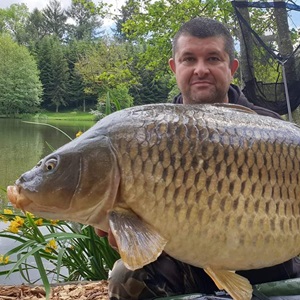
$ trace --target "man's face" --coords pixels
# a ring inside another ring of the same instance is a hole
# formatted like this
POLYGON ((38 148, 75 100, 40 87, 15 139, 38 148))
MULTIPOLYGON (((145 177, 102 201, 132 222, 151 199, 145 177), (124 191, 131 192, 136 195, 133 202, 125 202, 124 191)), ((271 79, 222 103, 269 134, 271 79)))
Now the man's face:
POLYGON ((176 76, 177 84, 182 94, 184 104, 215 103, 224 103, 228 102, 228 98, 227 94, 232 77, 238 66, 238 61, 236 60, 230 65, 229 55, 224 51, 224 39, 221 37, 211 37, 202 39, 187 35, 182 35, 177 42, 177 49, 175 54, 175 58, 170 58, 169 63, 170 67, 176 76))

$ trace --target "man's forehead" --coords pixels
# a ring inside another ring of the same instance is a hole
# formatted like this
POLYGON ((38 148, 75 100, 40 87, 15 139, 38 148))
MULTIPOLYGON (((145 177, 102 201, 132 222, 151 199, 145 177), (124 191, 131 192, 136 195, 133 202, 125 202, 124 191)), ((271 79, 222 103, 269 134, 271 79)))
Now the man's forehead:
POLYGON ((217 54, 217 53, 221 54, 224 53, 225 49, 225 39, 219 36, 203 38, 200 38, 188 35, 183 35, 178 39, 176 53, 178 55, 182 55, 186 53, 213 53, 217 54))
POLYGON ((203 37, 205 38, 189 35, 185 34, 187 35, 182 35, 178 38, 177 45, 184 46, 191 46, 194 44, 201 43, 206 44, 208 43, 217 45, 221 48, 224 49, 225 47, 225 39, 221 36, 203 37), (193 41, 193 43, 187 43, 187 41, 193 41))

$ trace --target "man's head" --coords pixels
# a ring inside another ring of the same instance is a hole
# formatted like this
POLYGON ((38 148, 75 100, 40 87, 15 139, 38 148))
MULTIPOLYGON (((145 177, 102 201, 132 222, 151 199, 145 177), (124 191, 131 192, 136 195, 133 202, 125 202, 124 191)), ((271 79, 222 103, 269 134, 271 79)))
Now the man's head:
POLYGON ((221 23, 212 19, 206 18, 195 18, 184 24, 182 26, 176 34, 173 40, 173 57, 169 60, 169 64, 176 77, 177 83, 183 97, 183 103, 219 103, 228 102, 227 94, 232 77, 238 66, 238 62, 234 57, 234 41, 228 29, 221 23))

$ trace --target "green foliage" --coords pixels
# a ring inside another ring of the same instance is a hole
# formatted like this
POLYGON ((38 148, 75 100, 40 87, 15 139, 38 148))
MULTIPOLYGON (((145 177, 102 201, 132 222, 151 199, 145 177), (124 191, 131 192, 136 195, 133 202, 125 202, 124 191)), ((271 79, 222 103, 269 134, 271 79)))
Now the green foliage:
POLYGON ((29 46, 30 49, 34 48, 34 45, 47 34, 47 29, 45 26, 45 19, 43 14, 40 10, 36 9, 34 9, 32 13, 29 16, 25 25, 26 30, 27 34, 27 42, 29 46))
POLYGON ((171 41, 175 33, 183 23, 194 17, 204 15, 208 17, 211 16, 218 19, 227 19, 227 24, 229 20, 228 14, 232 9, 230 1, 208 1, 188 0, 184 1, 178 0, 166 0, 151 1, 147 0, 141 1, 127 1, 128 8, 127 12, 130 11, 130 15, 127 15, 122 24, 121 28, 126 37, 136 41, 142 44, 146 44, 145 51, 140 53, 140 61, 147 69, 154 70, 162 76, 168 71, 168 60, 171 56, 171 41))
POLYGON ((97 16, 96 11, 92 11, 89 7, 94 6, 94 2, 87 0, 85 5, 79 1, 73 0, 71 6, 66 12, 67 16, 71 18, 74 22, 74 24, 68 24, 69 30, 68 28, 69 35, 68 39, 73 40, 91 40, 96 38, 99 33, 99 29, 103 23, 97 16))
POLYGON ((133 106, 133 98, 129 93, 128 88, 120 86, 114 89, 113 89, 106 93, 106 95, 99 98, 98 101, 97 110, 92 110, 92 114, 95 116, 95 120, 97 121, 115 111, 116 111, 133 106))
POLYGON ((168 95, 170 91, 169 84, 171 79, 169 78, 173 75, 166 75, 160 78, 156 78, 156 72, 148 70, 142 69, 139 73, 140 78, 139 79, 139 83, 131 87, 130 92, 134 97, 134 104, 137 105, 157 103, 165 103, 168 99, 168 95))
POLYGON ((90 43, 88 41, 80 40, 74 40, 67 45, 65 56, 68 62, 69 71, 68 92, 68 102, 69 106, 74 106, 79 107, 81 106, 83 111, 86 111, 87 106, 94 106, 97 101, 97 95, 89 94, 85 93, 86 86, 84 80, 82 76, 75 67, 75 65, 81 57, 85 55, 86 51, 91 47, 90 43))
POLYGON ((59 38, 61 40, 63 40, 63 38, 66 32, 67 27, 66 23, 67 19, 67 16, 65 12, 62 8, 60 2, 56 0, 50 0, 50 2, 48 6, 43 10, 44 24, 46 29, 47 27, 47 34, 52 34, 59 38))
POLYGON ((127 50, 126 45, 121 44, 110 38, 101 39, 94 47, 90 47, 82 58, 81 57, 75 67, 76 69, 82 77, 86 86, 85 91, 86 93, 99 95, 100 94, 104 94, 108 91, 119 86, 124 86, 128 87, 135 82, 130 69, 131 62, 127 50))
POLYGON ((19 113, 32 113, 36 111, 41 102, 42 89, 36 62, 24 46, 20 46, 16 43, 8 36, 0 35, 0 58, 1 62, 0 67, 0 113, 7 115, 16 115, 19 113))
POLYGON ((9 8, 5 9, 0 9, 0 33, 6 33, 10 35, 18 44, 25 44, 27 34, 26 31, 25 25, 27 21, 29 15, 29 11, 26 5, 23 3, 21 4, 12 4, 9 8))
MULTIPOLYGON (((73 0, 70 6, 66 10, 62 9, 59 1, 53 0, 42 10, 35 9, 31 14, 25 4, 15 4, 6 9, 0 9, 0 32, 8 33, 16 41, 20 44, 26 45, 37 60, 44 92, 42 106, 47 109, 54 106, 57 110, 62 106, 66 105, 71 108, 81 108, 85 111, 88 107, 93 108, 98 99, 106 98, 106 93, 124 87, 129 88, 129 93, 134 99, 134 104, 164 102, 168 93, 176 84, 169 69, 168 60, 171 56, 171 42, 174 35, 183 22, 197 16, 213 17, 228 25, 238 45, 241 38, 238 21, 232 6, 231 1, 211 0, 200 1, 196 0, 159 0, 155 1, 145 0, 127 0, 117 15, 113 16, 108 13, 110 6, 103 2, 96 4, 90 0, 73 0), (113 18, 116 26, 114 38, 105 36, 102 26, 104 17, 113 18)), ((274 83, 278 76, 276 64, 268 58, 261 48, 257 47, 253 50, 255 69, 255 79, 274 83)), ((251 26, 260 36, 269 33, 276 35, 277 31, 273 10, 250 8, 251 26)), ((292 40, 297 43, 297 31, 292 29, 292 40)), ((278 49, 276 41, 267 43, 271 48, 278 49)), ((244 66, 248 63, 241 61, 241 65, 244 66)))
POLYGON ((61 112, 57 113, 53 112, 45 112, 42 114, 37 114, 37 116, 39 115, 43 115, 48 121, 55 120, 60 120, 65 121, 63 120, 70 121, 82 121, 80 122, 87 121, 92 121, 92 117, 90 113, 86 112, 76 111, 69 111, 65 112, 61 112))
MULTIPOLYGON (((110 90, 107 94, 105 101, 107 104, 107 99, 111 99, 110 101, 113 105, 114 106, 112 110, 106 113, 107 115, 113 111, 118 110, 119 110, 133 106, 133 99, 131 95, 130 95, 127 87, 125 86, 117 86, 119 87, 110 90)), ((102 96, 98 101, 100 102, 104 102, 102 96)))
POLYGON ((43 97, 45 106, 56 106, 56 112, 61 105, 66 106, 67 104, 66 100, 67 96, 67 89, 69 72, 68 71, 68 65, 62 48, 56 36, 45 36, 40 42, 37 46, 38 64, 41 72, 40 77, 43 85, 44 93, 43 97))
POLYGON ((9 223, 8 228, 0 233, 0 237, 10 239, 16 242, 17 246, 4 254, 0 255, 0 264, 12 267, 5 271, 0 271, 0 275, 7 276, 14 272, 19 272, 26 282, 33 284, 34 282, 30 276, 30 270, 37 269, 40 275, 48 296, 50 293, 50 285, 49 281, 50 275, 54 275, 55 281, 59 282, 79 280, 96 280, 107 279, 109 271, 119 256, 108 244, 107 238, 99 238, 92 227, 55 220, 51 221, 35 217, 27 212, 26 216, 14 214, 11 210, 5 209, 0 217, 3 221, 9 223), (31 257, 35 259, 35 264, 31 264, 31 257), (14 255, 16 259, 12 258, 14 255))

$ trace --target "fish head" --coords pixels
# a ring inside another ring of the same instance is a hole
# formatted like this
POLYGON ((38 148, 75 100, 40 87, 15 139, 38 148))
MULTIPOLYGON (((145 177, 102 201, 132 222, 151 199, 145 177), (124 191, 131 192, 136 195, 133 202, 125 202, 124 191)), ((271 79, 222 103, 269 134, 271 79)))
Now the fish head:
POLYGON ((15 207, 32 213, 38 216, 50 219, 55 219, 78 222, 84 224, 92 225, 103 230, 108 230, 107 211, 113 207, 116 196, 119 182, 119 175, 114 154, 106 137, 101 137, 92 141, 88 139, 75 140, 67 144, 51 154, 42 159, 35 167, 21 175, 14 185, 7 188, 8 198, 15 207))

